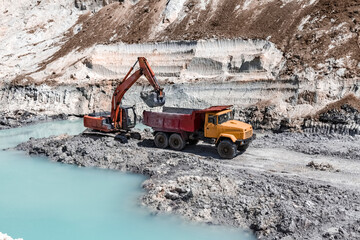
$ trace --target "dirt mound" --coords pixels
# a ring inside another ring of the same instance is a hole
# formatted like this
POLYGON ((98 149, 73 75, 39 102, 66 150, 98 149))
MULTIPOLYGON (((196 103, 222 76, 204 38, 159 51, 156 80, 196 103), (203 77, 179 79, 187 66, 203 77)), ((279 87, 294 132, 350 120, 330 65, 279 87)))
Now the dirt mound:
POLYGON ((120 41, 129 43, 150 41, 149 37, 152 27, 157 24, 156 18, 159 18, 160 11, 156 10, 165 5, 158 2, 152 3, 141 1, 134 6, 127 0, 125 3, 121 2, 113 3, 106 6, 96 13, 92 15, 89 12, 81 16, 76 24, 67 32, 65 44, 49 59, 43 63, 43 67, 41 70, 48 64, 68 54, 74 50, 79 51, 83 50, 97 44, 108 44, 120 41), (76 26, 80 30, 77 34, 72 35, 76 26))
POLYGON ((328 105, 323 109, 316 113, 315 118, 322 122, 328 123, 339 124, 355 124, 360 125, 360 99, 351 94, 342 99, 328 105))
POLYGON ((205 7, 198 1, 188 0, 181 6, 176 18, 170 22, 166 17, 166 10, 171 1, 159 0, 157 1, 138 1, 135 5, 128 1, 109 4, 93 15, 86 15, 81 17, 75 26, 80 27, 80 31, 73 36, 73 28, 69 32, 65 44, 51 58, 44 62, 43 66, 75 50, 79 51, 97 44, 109 44, 118 42, 133 43, 139 43, 178 40, 194 40, 216 38, 270 39, 284 52, 288 62, 283 74, 291 75, 310 67, 321 73, 332 71, 343 77, 349 78, 360 77, 358 69, 360 41, 359 35, 360 5, 357 0, 332 1, 328 0, 308 1, 258 1, 247 6, 247 2, 228 0, 210 3, 205 7))
MULTIPOLYGON (((243 10, 237 1, 226 0, 221 2, 215 9, 209 8, 199 12, 194 1, 188 1, 186 5, 189 11, 185 18, 178 23, 174 23, 164 30, 157 40, 179 39, 228 38, 238 37, 252 39, 269 39, 285 52, 285 56, 289 59, 287 72, 291 74, 296 69, 302 70, 308 66, 318 70, 323 68, 318 64, 325 64, 331 60, 344 58, 350 71, 345 74, 349 77, 353 77, 359 73, 357 65, 360 60, 359 49, 359 37, 360 5, 357 0, 332 1, 328 0, 320 0, 311 5, 308 1, 273 1, 269 1, 265 4, 256 5, 252 8, 243 10)), ((340 64, 333 64, 335 68, 341 68, 340 64)))
POLYGON ((169 25, 164 25, 163 29, 158 30, 157 25, 167 22, 162 13, 168 4, 165 0, 156 1, 140 1, 134 5, 126 1, 122 3, 114 3, 105 7, 88 19, 81 19, 82 25, 81 31, 68 39, 62 48, 51 60, 66 54, 75 49, 80 50, 101 42, 107 44, 116 42, 139 43, 158 41, 181 40, 193 40, 213 38, 230 38, 269 39, 285 52, 285 56, 289 59, 287 73, 291 73, 296 69, 311 67, 317 70, 327 70, 323 67, 329 63, 332 68, 339 69, 346 65, 349 71, 342 73, 347 77, 359 76, 357 65, 360 60, 359 49, 359 37, 360 5, 357 0, 332 1, 328 0, 320 0, 312 4, 308 1, 261 1, 250 8, 236 1, 226 0, 201 9, 199 1, 187 0, 182 7, 182 15, 169 25), (330 59, 340 59, 344 58, 343 63, 335 63, 330 59))
POLYGON ((318 116, 332 110, 340 110, 346 105, 353 108, 353 109, 359 111, 360 113, 360 99, 355 96, 352 94, 349 95, 333 103, 327 105, 326 107, 319 111, 317 113, 318 116))

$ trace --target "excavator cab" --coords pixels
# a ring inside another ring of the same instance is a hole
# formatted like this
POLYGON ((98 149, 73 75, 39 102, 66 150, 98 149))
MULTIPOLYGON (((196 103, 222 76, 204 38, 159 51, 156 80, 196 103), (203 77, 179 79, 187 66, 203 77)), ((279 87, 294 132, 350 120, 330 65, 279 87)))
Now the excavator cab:
MULTIPOLYGON (((99 113, 93 113, 88 115, 84 117, 84 125, 89 128, 105 132, 111 132, 115 130, 114 124, 112 122, 109 112, 103 112, 99 113)), ((136 116, 135 110, 133 106, 120 106, 120 109, 118 119, 122 119, 121 123, 122 123, 121 129, 126 130, 131 130, 134 126, 135 128, 137 115, 136 116)))
POLYGON ((133 106, 121 106, 122 116, 122 125, 123 123, 122 129, 126 130, 130 130, 131 128, 135 127, 136 123, 136 119, 137 115, 136 116, 135 110, 133 106))

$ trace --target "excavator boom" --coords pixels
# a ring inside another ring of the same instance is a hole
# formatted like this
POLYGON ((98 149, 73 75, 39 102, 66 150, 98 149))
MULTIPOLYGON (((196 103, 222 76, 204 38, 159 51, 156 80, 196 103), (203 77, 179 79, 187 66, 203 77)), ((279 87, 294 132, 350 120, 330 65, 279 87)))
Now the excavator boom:
MULTIPOLYGON (((126 75, 121 83, 118 85, 113 94, 111 104, 111 111, 110 116, 97 116, 89 115, 84 117, 84 126, 93 129, 108 132, 117 131, 123 129, 128 129, 131 124, 128 123, 129 120, 127 115, 128 113, 128 109, 126 109, 121 106, 121 102, 124 95, 143 74, 154 89, 150 92, 142 92, 141 97, 148 106, 151 107, 163 106, 165 103, 165 95, 156 78, 155 75, 147 61, 144 57, 139 57, 135 64, 132 67, 126 75), (135 67, 138 62, 141 67, 132 74, 131 74, 135 67)), ((134 113, 135 114, 134 110, 132 109, 134 113)))

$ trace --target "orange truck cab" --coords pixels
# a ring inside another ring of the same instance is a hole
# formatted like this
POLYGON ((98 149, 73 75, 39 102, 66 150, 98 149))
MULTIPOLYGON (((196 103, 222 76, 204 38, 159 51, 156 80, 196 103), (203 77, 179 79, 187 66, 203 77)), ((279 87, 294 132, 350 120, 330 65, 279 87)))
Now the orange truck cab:
POLYGON ((152 127, 155 136, 154 141, 156 146, 162 148, 167 148, 169 145, 172 149, 181 150, 185 147, 187 143, 191 145, 197 144, 200 139, 209 143, 214 143, 220 156, 223 158, 230 159, 236 156, 237 151, 245 151, 252 140, 256 137, 253 133, 253 129, 251 125, 240 121, 234 120, 234 112, 230 106, 214 106, 209 108, 200 110, 196 109, 172 108, 163 107, 163 112, 156 112, 144 111, 143 116, 143 121, 145 125, 152 127))

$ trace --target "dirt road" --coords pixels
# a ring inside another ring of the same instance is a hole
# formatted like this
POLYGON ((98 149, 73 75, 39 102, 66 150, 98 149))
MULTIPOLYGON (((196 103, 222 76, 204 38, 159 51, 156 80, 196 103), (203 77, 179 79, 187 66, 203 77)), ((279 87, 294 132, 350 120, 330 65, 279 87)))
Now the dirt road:
POLYGON ((290 177, 294 176, 311 180, 315 180, 338 187, 344 187, 356 190, 360 190, 360 160, 354 160, 344 159, 337 157, 318 156, 310 155, 289 150, 280 148, 250 148, 248 152, 242 155, 235 160, 224 162, 224 164, 235 167, 263 172, 269 172, 283 176, 290 177), (310 165, 312 161, 316 165, 310 165))

